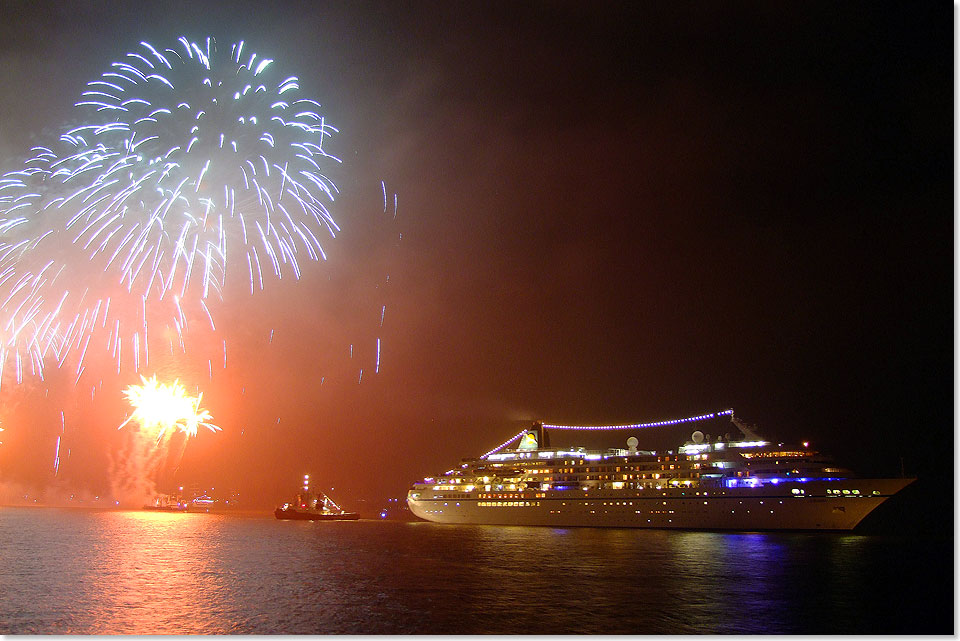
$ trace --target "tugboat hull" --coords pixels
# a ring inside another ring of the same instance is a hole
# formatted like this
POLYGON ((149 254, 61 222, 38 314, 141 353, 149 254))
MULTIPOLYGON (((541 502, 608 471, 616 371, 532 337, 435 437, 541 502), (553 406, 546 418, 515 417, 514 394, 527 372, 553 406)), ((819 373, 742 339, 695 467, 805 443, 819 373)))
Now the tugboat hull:
POLYGON ((359 520, 359 513, 353 512, 331 513, 323 513, 288 509, 276 508, 274 513, 276 518, 282 520, 294 520, 327 521, 354 520, 359 520))

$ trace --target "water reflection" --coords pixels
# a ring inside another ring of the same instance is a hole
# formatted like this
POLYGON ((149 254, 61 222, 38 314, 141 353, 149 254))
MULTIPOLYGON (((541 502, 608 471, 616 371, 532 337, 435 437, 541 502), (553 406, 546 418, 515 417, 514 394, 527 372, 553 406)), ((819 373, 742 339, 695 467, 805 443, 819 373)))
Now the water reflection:
POLYGON ((871 557, 864 553, 863 545, 869 538, 850 535, 690 532, 614 529, 476 528, 469 542, 481 553, 474 559, 484 582, 498 587, 486 595, 481 608, 472 612, 484 630, 510 632, 532 625, 547 634, 579 633, 647 634, 688 633, 785 633, 809 630, 856 633, 869 623, 870 604, 865 602, 863 583, 869 581, 871 557), (534 611, 510 605, 524 602, 553 604, 534 611), (849 610, 860 616, 838 615, 849 610), (566 616, 556 617, 559 608, 566 616), (512 574, 509 568, 523 568, 512 574))
POLYGON ((157 634, 223 633, 228 631, 218 611, 222 594, 221 576, 213 568, 219 546, 217 525, 221 519, 217 516, 155 512, 108 512, 99 514, 98 549, 90 555, 95 564, 84 583, 80 593, 96 604, 89 614, 90 621, 80 626, 85 633, 102 634, 137 634, 145 629, 157 634))
POLYGON ((278 521, 267 515, 245 518, 229 515, 0 508, 0 633, 63 634, 265 634, 526 633, 530 634, 809 633, 887 633, 946 630, 952 615, 934 610, 931 586, 945 586, 950 604, 952 541, 921 545, 890 538, 823 534, 767 534, 442 525, 369 521, 326 523, 278 521), (928 553, 943 561, 938 567, 920 563, 928 553))

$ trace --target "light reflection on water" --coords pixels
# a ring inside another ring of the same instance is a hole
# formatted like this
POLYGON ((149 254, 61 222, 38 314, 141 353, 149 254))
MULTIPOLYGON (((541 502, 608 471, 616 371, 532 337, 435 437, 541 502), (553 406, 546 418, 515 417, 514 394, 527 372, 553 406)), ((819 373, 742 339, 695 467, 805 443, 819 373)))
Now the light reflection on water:
POLYGON ((946 587, 952 605, 952 541, 823 534, 752 534, 584 528, 572 529, 463 526, 367 521, 331 523, 284 522, 257 516, 15 508, 0 508, 0 633, 167 634, 386 633, 858 633, 951 632, 952 612, 943 613, 929 595, 946 587), (923 562, 932 555, 940 555, 940 572, 923 562))
POLYGON ((106 633, 135 633, 144 629, 165 633, 186 629, 208 629, 215 617, 217 598, 222 593, 221 576, 214 568, 219 545, 214 528, 207 528, 200 515, 141 512, 113 512, 104 514, 102 551, 82 589, 90 601, 98 603, 91 620, 77 632, 106 633))

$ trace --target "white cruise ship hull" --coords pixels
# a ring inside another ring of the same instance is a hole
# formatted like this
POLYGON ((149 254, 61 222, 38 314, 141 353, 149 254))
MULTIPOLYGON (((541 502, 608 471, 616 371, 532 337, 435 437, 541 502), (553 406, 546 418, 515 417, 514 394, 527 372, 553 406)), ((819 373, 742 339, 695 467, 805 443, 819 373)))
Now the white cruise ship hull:
POLYGON ((750 530, 851 530, 882 503, 916 479, 844 479, 830 481, 786 482, 751 488, 683 488, 630 490, 474 492, 453 492, 435 491, 428 485, 414 486, 408 494, 408 506, 417 517, 439 523, 549 526, 554 527, 629 527, 669 529, 750 530))

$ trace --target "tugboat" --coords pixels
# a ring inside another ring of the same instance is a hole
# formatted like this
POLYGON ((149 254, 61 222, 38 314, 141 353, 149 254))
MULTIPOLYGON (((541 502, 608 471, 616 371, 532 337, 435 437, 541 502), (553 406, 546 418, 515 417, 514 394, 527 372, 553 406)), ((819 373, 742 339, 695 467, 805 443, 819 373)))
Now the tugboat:
POLYGON ((322 491, 311 492, 309 488, 309 475, 304 475, 303 486, 295 501, 286 503, 274 510, 275 518, 282 520, 359 520, 359 512, 348 512, 344 510, 322 491))

